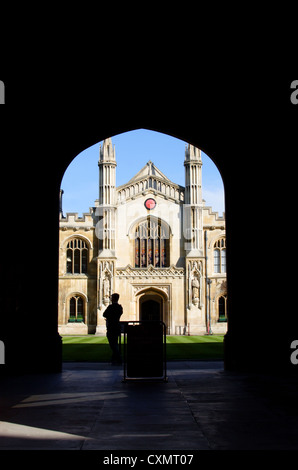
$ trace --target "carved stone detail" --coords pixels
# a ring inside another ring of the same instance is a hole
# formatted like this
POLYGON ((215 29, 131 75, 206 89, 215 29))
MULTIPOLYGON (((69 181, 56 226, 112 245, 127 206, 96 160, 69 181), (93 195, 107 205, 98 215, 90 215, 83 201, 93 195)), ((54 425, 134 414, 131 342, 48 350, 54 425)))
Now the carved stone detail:
POLYGON ((179 278, 184 276, 184 268, 178 268, 172 265, 171 267, 163 268, 156 268, 151 265, 145 268, 133 268, 130 264, 124 268, 116 268, 116 276, 123 277, 133 277, 138 278, 138 277, 142 278, 147 277, 179 277, 179 278))
POLYGON ((202 261, 198 260, 191 260, 188 264, 188 305, 192 304, 201 309, 202 297, 202 261))
POLYGON ((114 269, 114 262, 110 260, 104 260, 99 262, 99 275, 98 282, 99 286, 98 287, 99 291, 98 295, 99 303, 99 308, 103 305, 107 306, 110 302, 110 296, 112 292, 113 285, 114 269))
POLYGON ((167 298, 169 298, 170 294, 170 286, 162 285, 158 285, 151 284, 153 285, 148 286, 148 284, 140 284, 136 285, 132 285, 133 289, 134 296, 137 296, 139 292, 145 289, 149 289, 158 290, 164 292, 167 298))

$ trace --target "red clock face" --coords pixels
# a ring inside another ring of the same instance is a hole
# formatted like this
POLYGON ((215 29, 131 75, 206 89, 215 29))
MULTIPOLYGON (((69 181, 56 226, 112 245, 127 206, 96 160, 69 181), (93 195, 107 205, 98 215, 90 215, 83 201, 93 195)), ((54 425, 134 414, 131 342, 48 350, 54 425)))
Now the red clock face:
POLYGON ((156 201, 154 199, 150 198, 145 201, 145 205, 146 209, 150 210, 154 209, 156 205, 156 201))

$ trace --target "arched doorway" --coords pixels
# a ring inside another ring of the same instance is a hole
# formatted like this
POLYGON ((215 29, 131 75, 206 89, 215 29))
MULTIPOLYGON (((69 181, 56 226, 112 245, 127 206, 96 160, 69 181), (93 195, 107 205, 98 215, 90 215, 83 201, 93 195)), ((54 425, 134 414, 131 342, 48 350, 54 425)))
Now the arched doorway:
POLYGON ((145 321, 163 321, 167 326, 170 321, 169 314, 169 300, 166 294, 157 288, 146 288, 137 294, 136 298, 137 304, 137 319, 145 321))
POLYGON ((162 320, 162 300, 160 296, 152 296, 144 295, 140 300, 140 320, 145 321, 158 321, 162 320))

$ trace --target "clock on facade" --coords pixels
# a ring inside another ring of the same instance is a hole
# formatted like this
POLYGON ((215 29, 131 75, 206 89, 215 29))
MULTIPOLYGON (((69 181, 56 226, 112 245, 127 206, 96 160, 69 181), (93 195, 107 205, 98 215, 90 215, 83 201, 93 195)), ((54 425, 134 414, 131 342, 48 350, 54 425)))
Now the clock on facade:
POLYGON ((146 209, 150 210, 154 209, 156 205, 156 201, 152 198, 150 198, 146 200, 144 204, 146 208, 146 209))

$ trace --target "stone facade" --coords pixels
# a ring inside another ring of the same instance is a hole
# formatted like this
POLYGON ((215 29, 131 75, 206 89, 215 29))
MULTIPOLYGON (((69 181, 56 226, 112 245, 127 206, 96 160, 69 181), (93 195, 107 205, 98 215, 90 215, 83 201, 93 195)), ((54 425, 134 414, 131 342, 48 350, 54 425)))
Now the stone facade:
POLYGON ((227 325, 227 308, 225 218, 212 211, 202 199, 202 164, 200 150, 190 145, 185 148, 185 187, 172 183, 150 160, 127 184, 115 187, 116 161, 115 150, 110 139, 106 139, 100 147, 99 158, 99 198, 91 209, 80 218, 76 213, 69 213, 63 216, 61 206, 60 215, 59 298, 59 334, 106 334, 105 322, 102 315, 110 301, 112 292, 118 292, 124 312, 122 320, 161 319, 166 323, 168 334, 184 334, 225 333, 227 325))

